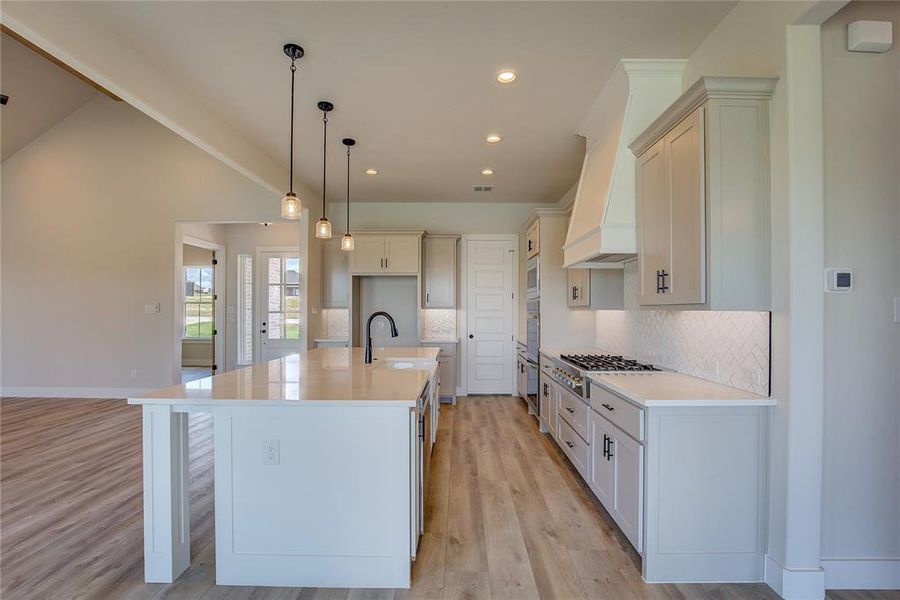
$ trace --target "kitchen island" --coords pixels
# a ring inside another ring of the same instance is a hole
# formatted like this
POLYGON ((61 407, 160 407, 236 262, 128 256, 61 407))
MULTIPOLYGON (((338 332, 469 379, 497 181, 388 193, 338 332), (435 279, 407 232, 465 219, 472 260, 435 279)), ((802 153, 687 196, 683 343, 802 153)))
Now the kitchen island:
POLYGON ((372 364, 365 364, 362 348, 321 348, 156 391, 127 402, 142 405, 143 421, 145 582, 172 582, 190 565, 190 532, 188 464, 188 413, 211 413, 214 419, 216 584, 315 587, 410 587, 410 565, 424 526, 423 491, 437 418, 437 348, 378 348, 372 364))

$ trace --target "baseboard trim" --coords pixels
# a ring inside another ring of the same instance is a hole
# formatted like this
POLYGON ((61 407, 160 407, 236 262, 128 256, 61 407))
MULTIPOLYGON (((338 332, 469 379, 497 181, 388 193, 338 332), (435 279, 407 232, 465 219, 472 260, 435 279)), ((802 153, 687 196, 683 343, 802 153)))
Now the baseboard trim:
POLYGON ((69 399, 79 399, 112 398, 121 399, 140 396, 153 390, 155 388, 74 388, 52 387, 0 387, 0 397, 23 397, 69 399))
POLYGON ((890 558, 886 559, 823 559, 821 563, 825 571, 825 589, 847 589, 886 590, 900 589, 900 558, 890 558))
POLYGON ((825 596, 825 572, 822 568, 813 569, 791 570, 787 569, 771 556, 767 554, 765 561, 765 583, 786 600, 822 600, 825 596))

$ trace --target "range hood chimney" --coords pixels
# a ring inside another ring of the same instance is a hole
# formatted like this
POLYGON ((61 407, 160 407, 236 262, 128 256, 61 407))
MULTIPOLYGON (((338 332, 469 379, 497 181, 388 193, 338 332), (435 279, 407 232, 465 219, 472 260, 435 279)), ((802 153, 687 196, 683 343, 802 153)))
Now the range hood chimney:
POLYGON ((636 217, 635 158, 627 145, 657 118, 682 92, 682 76, 687 60, 627 60, 621 61, 605 84, 577 133, 586 138, 586 151, 564 247, 564 267, 581 267, 609 268, 636 254, 636 217))

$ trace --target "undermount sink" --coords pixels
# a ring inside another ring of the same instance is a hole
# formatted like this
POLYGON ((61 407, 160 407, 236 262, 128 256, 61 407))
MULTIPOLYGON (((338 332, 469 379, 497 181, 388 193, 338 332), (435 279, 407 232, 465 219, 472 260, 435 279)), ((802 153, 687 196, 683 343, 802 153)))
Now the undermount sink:
POLYGON ((374 368, 383 369, 408 370, 429 370, 437 363, 433 359, 421 358, 384 358, 382 359, 376 359, 379 364, 374 368))

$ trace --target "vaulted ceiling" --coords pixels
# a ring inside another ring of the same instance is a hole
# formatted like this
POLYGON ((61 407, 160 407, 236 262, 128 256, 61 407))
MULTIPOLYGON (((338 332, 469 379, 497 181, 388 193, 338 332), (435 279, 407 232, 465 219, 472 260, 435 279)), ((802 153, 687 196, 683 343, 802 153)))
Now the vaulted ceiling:
MULTIPOLYGON (((66 2, 69 13, 96 20, 209 114, 217 116, 281 168, 287 168, 290 78, 289 59, 281 52, 284 42, 297 42, 307 53, 298 65, 295 176, 314 194, 320 193, 322 172, 321 114, 315 106, 323 98, 336 104, 329 123, 329 197, 339 199, 344 194, 345 158, 341 137, 356 137, 353 174, 355 201, 557 201, 577 179, 585 143, 574 132, 620 58, 686 58, 735 4, 726 2, 133 2, 66 2), (520 78, 513 84, 499 84, 494 77, 501 68, 514 68, 520 78), (493 193, 474 193, 473 184, 495 184, 493 193), (497 132, 504 138, 500 144, 486 144, 485 136, 497 132), (362 173, 369 167, 379 170, 377 177, 362 173), (494 169, 494 176, 480 175, 483 168, 494 169)), ((141 66, 135 60, 133 78, 139 79, 141 66)))
POLYGON ((4 160, 19 150, 95 96, 99 92, 4 33, 0 33, 0 91, 9 97, 9 103, 0 109, 0 161, 4 160))

